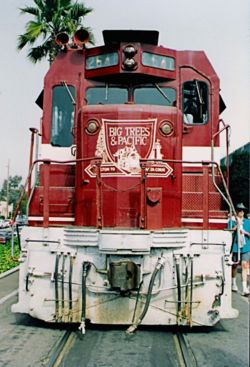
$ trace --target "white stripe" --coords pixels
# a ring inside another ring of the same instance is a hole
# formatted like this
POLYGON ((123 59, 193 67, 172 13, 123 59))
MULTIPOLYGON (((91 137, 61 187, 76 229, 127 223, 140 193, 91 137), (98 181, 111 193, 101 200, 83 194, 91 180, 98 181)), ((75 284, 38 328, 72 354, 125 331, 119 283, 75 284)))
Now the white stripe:
POLYGON ((212 223, 224 223, 222 224, 227 223, 228 223, 228 220, 226 219, 209 219, 209 222, 212 223))
MULTIPOLYGON (((49 221, 68 222, 72 222, 76 219, 75 218, 71 218, 55 217, 51 217, 50 216, 49 221)), ((181 221, 184 222, 197 222, 202 223, 204 219, 200 218, 182 218, 181 221)), ((229 221, 226 219, 209 219, 209 223, 226 223, 229 221)), ((33 217, 28 217, 29 221, 43 221, 43 217, 35 216, 33 217)))
MULTIPOLYGON (((64 217, 66 218, 60 217, 49 217, 49 221, 67 222, 74 222, 75 220, 75 218, 69 217, 64 217)), ((31 216, 33 217, 28 217, 28 220, 31 221, 42 221, 45 219, 41 216, 31 216)))
POLYGON ((45 159, 45 158, 53 160, 61 161, 74 160, 75 158, 75 156, 73 156, 71 151, 71 147, 55 147, 50 144, 41 144, 39 155, 39 159, 45 159))
POLYGON ((7 301, 9 299, 18 294, 18 289, 15 290, 6 296, 0 299, 0 305, 1 305, 7 301))
POLYGON ((203 219, 199 218, 181 218, 181 221, 184 222, 193 222, 191 223, 195 222, 202 223, 203 221, 203 219))
MULTIPOLYGON (((181 218, 182 223, 183 222, 198 223, 202 223, 203 221, 203 219, 201 218, 181 218)), ((223 223, 223 224, 228 222, 228 220, 226 219, 219 219, 215 218, 213 219, 208 219, 209 223, 223 223)))
MULTIPOLYGON (((183 155, 182 159, 188 161, 211 161, 211 148, 209 147, 205 147, 195 146, 193 147, 183 147, 183 155)), ((221 148, 218 147, 214 148, 214 161, 219 163, 220 161, 220 149, 221 148)), ((184 164, 184 166, 199 166, 196 164, 190 164, 186 163, 188 164, 184 164)))

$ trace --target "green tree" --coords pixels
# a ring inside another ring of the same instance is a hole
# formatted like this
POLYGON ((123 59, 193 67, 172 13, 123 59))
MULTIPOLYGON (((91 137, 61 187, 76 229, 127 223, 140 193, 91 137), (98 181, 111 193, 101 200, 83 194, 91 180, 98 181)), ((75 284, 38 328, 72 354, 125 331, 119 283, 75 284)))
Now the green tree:
MULTIPOLYGON (((3 201, 8 201, 9 204, 13 204, 13 210, 15 210, 18 200, 23 189, 22 181, 22 177, 17 175, 13 176, 10 176, 8 180, 6 178, 4 181, 2 187, 0 191, 0 200, 3 201)), ((25 214, 26 210, 26 204, 27 200, 25 195, 22 201, 20 209, 21 213, 25 214)))
POLYGON ((30 46, 27 56, 31 61, 35 63, 45 58, 51 63, 59 52, 61 48, 55 41, 56 36, 61 32, 66 32, 70 37, 80 27, 89 32, 90 36, 89 42, 93 44, 93 35, 91 31, 88 27, 83 27, 83 23, 84 17, 92 11, 92 8, 87 8, 84 4, 80 4, 71 0, 34 0, 35 6, 26 6, 20 9, 21 14, 27 14, 33 16, 33 20, 28 21, 25 28, 26 32, 18 36, 17 47, 19 51, 26 46, 30 46))

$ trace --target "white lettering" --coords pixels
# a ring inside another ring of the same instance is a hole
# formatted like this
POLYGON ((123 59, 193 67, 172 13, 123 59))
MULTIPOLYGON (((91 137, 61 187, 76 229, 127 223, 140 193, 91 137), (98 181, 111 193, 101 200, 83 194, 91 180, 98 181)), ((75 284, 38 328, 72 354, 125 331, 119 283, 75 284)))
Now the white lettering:
POLYGON ((121 136, 122 134, 122 127, 109 127, 109 136, 121 136))
POLYGON ((111 136, 111 138, 110 142, 111 146, 113 146, 117 145, 117 141, 115 136, 111 136))
POLYGON ((120 146, 142 145, 144 146, 147 145, 147 139, 150 135, 151 129, 148 127, 130 127, 126 126, 122 127, 111 127, 111 125, 108 129, 108 135, 110 138, 110 145, 113 146, 119 145, 120 146))

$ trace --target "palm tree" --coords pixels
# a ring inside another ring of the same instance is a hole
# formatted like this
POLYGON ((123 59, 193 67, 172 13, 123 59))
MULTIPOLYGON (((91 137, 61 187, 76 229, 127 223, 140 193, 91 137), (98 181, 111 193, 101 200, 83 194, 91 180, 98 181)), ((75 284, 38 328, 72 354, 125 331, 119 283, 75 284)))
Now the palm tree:
POLYGON ((51 63, 59 52, 61 47, 55 43, 56 35, 62 32, 66 32, 70 37, 80 27, 88 31, 90 35, 89 42, 93 44, 94 40, 93 35, 90 29, 82 25, 84 17, 92 11, 92 8, 87 8, 84 4, 72 3, 72 0, 34 0, 35 6, 25 6, 24 8, 20 8, 21 14, 28 14, 34 16, 34 20, 28 21, 25 28, 26 32, 23 34, 18 36, 17 47, 19 51, 26 46, 30 46, 27 56, 31 61, 35 63, 45 58, 51 63), (40 42, 39 46, 35 44, 40 42))

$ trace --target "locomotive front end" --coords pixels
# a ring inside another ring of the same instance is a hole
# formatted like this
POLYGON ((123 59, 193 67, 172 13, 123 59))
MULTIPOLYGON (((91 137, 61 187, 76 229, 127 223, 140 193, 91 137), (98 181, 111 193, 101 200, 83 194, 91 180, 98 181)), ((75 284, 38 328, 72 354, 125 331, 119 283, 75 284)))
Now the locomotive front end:
MULTIPOLYGON (((43 103, 44 112, 41 150, 39 158, 33 165, 39 167, 40 182, 30 190, 29 207, 29 226, 22 230, 19 290, 19 302, 11 309, 49 322, 78 323, 84 333, 86 319, 92 323, 130 325, 128 332, 132 332, 140 325, 214 325, 221 318, 237 317, 237 312, 231 305, 230 233, 225 230, 227 213, 221 209, 220 187, 222 180, 217 164, 210 157, 210 144, 219 123, 219 81, 205 55, 199 52, 179 52, 157 45, 158 31, 104 31, 105 46, 88 49, 83 48, 62 51, 46 76, 43 103)), ((219 148, 219 141, 215 140, 215 150, 219 148)))

